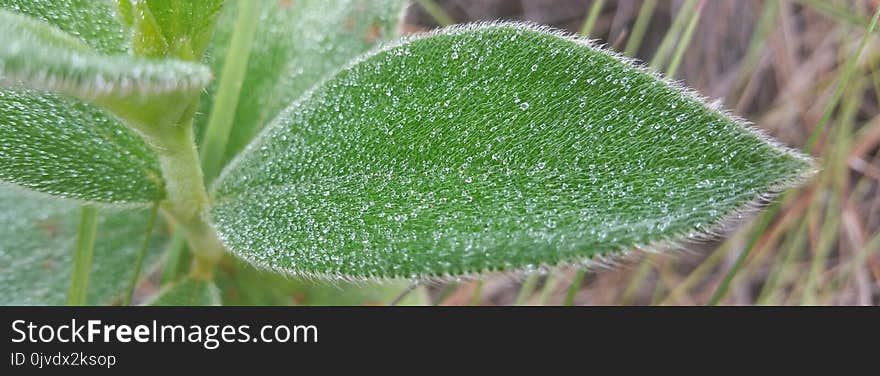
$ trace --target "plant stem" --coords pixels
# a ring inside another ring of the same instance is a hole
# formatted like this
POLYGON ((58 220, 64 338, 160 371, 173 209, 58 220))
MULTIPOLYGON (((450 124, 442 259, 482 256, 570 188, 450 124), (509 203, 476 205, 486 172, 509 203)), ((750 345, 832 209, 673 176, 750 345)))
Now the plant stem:
POLYGON ((137 256, 133 269, 132 277, 129 282, 129 286, 126 294, 121 305, 125 306, 130 305, 134 291, 138 282, 150 239, 152 235, 158 213, 159 203, 157 202, 151 210, 142 244, 137 256))
POLYGON ((201 160, 206 181, 210 182, 218 174, 224 160, 224 156, 235 116, 241 88, 243 84, 261 8, 259 1, 238 1, 237 16, 232 37, 220 78, 215 101, 212 107, 208 123, 202 144, 202 151, 201 160))
POLYGON ((66 303, 71 306, 81 306, 86 304, 88 281, 91 268, 94 251, 94 242, 96 234, 97 218, 97 208, 90 206, 83 206, 81 210, 81 216, 77 236, 76 247, 74 251, 73 268, 66 303))
POLYGON ((585 37, 589 37, 590 32, 591 33, 606 0, 595 0, 591 7, 585 20, 580 31, 580 34, 585 37))
POLYGON ((212 226, 206 221, 205 214, 208 204, 208 199, 193 135, 192 118, 183 124, 163 127, 156 138, 161 144, 156 146, 160 167, 166 183, 166 200, 162 206, 163 211, 182 231, 195 257, 192 273, 197 278, 210 279, 214 265, 220 260, 224 248, 212 226))

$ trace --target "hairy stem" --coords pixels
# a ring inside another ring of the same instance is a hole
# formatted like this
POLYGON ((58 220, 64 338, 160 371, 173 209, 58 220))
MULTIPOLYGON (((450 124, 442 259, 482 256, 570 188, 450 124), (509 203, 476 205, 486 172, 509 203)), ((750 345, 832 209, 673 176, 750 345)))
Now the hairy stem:
POLYGON ((183 124, 162 128, 155 139, 159 144, 154 146, 157 152, 161 170, 165 180, 166 200, 162 205, 163 213, 181 229, 195 257, 193 271, 194 276, 207 279, 211 277, 211 271, 222 256, 224 248, 215 231, 207 221, 204 215, 208 205, 208 198, 203 180, 203 176, 195 144, 191 118, 183 124))
POLYGON ((97 216, 97 209, 92 206, 83 206, 81 212, 81 217, 79 225, 76 243, 76 247, 74 251, 73 268, 66 303, 71 306, 81 306, 86 304, 88 279, 91 270, 92 260, 94 252, 94 242, 96 234, 97 216))

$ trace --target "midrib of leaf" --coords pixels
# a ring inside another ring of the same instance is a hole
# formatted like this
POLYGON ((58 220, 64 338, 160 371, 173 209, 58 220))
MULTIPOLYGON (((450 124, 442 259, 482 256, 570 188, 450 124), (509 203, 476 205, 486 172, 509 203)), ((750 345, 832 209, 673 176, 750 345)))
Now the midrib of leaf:
MULTIPOLYGON (((810 153, 815 146, 819 136, 823 131, 841 98, 843 90, 848 85, 850 78, 865 47, 876 27, 880 13, 879 7, 873 15, 871 21, 864 34, 856 53, 848 61, 841 73, 839 83, 835 88, 830 99, 823 112, 822 116, 806 142, 805 152, 810 153)), ((748 243, 736 260, 734 264, 724 277, 720 285, 715 291, 707 304, 711 306, 717 305, 728 293, 730 284, 749 256, 760 238, 780 210, 788 195, 784 195, 781 199, 776 201, 760 216, 759 221, 748 243)))
POLYGON ((201 159, 205 181, 210 182, 220 170, 239 100, 240 92, 250 55, 260 11, 260 1, 238 1, 238 12, 231 42, 219 81, 219 86, 212 109, 203 142, 201 159))
POLYGON ((92 260, 94 252, 94 243, 96 234, 97 216, 97 208, 90 206, 83 206, 81 210, 81 216, 78 231, 72 266, 71 279, 66 304, 72 306, 81 306, 86 304, 87 291, 89 275, 91 271, 92 260))

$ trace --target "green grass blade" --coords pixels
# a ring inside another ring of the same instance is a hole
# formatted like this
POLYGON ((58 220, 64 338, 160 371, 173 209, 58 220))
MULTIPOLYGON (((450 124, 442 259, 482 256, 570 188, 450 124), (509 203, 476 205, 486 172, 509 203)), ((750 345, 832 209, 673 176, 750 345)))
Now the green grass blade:
POLYGON ((684 54, 688 47, 701 17, 703 7, 705 3, 704 1, 700 1, 697 6, 696 10, 691 15, 684 33, 679 41, 676 50, 673 55, 672 59, 666 71, 666 77, 675 77, 679 66, 684 54))
POLYGON ((656 8, 657 0, 645 0, 642 4, 624 50, 625 56, 635 57, 640 47, 646 31, 656 8))
POLYGON ((599 15, 600 15, 605 2, 605 0, 597 0, 593 2, 593 3, 586 18, 582 26, 579 34, 585 37, 589 37, 591 32, 592 32, 599 15))
POLYGON ((158 214, 159 205, 158 201, 153 207, 150 212, 143 241, 142 241, 140 249, 137 254, 133 268, 133 271, 129 282, 127 291, 123 298, 122 305, 126 306, 130 304, 139 280, 140 280, 141 271, 146 257, 150 241, 153 235, 153 231, 158 214))
POLYGON ((534 292, 538 281, 540 277, 538 273, 534 272, 528 274, 523 282, 515 299, 514 304, 518 306, 526 304, 534 292))
POLYGON ((649 64, 651 68, 661 70, 680 35, 682 29, 687 21, 692 17, 697 0, 686 0, 682 6, 679 12, 676 16, 670 28, 665 35, 649 64))
POLYGON ((574 300, 582 285, 586 274, 586 270, 582 269, 578 269, 568 289, 565 297, 563 303, 564 306, 571 306, 574 304, 574 300))
POLYGON ((416 3, 441 26, 448 26, 454 24, 455 22, 449 14, 441 7, 432 0, 416 0, 416 3))
POLYGON ((840 77, 838 84, 833 91, 829 103, 824 110, 820 119, 807 140, 805 146, 805 151, 809 153, 816 145, 820 136, 824 133, 824 129, 827 125, 844 92, 845 88, 857 66, 857 63, 877 25, 878 19, 880 16, 880 7, 875 12, 865 33, 862 38, 856 53, 846 63, 840 77))
MULTIPOLYGON (((402 0, 298 0, 294 2, 263 1, 245 1, 250 7, 259 2, 260 12, 253 41, 250 42, 250 54, 235 105, 221 104, 218 94, 221 82, 215 81, 203 96, 200 112, 215 117, 216 121, 230 121, 229 135, 224 147, 212 147, 203 159, 221 168, 237 155, 259 131, 282 111, 284 107, 298 98, 323 78, 342 67, 349 60, 365 52, 375 45, 394 37, 403 6, 406 2, 402 0), (233 106, 235 110, 230 120, 220 118, 221 114, 228 113, 233 106)), ((234 56, 243 60, 243 56, 230 53, 240 1, 229 0, 217 24, 215 35, 207 55, 208 63, 216 73, 227 68, 226 58, 234 56)), ((201 131, 203 149, 208 147, 208 137, 214 139, 220 136, 206 135, 210 116, 195 116, 196 128, 201 131)), ((215 176, 217 171, 212 171, 206 177, 215 176)), ((229 86, 234 82, 226 81, 229 86)))
POLYGON ((220 170, 233 122, 250 55, 260 13, 260 1, 240 1, 232 39, 224 63, 214 103, 202 143, 201 158, 205 180, 210 182, 220 170))
POLYGON ((72 265, 73 268, 66 304, 70 306, 81 306, 86 304, 86 300, 89 276, 91 272, 97 221, 97 208, 89 206, 83 206, 81 213, 79 228, 74 253, 74 257, 72 265))

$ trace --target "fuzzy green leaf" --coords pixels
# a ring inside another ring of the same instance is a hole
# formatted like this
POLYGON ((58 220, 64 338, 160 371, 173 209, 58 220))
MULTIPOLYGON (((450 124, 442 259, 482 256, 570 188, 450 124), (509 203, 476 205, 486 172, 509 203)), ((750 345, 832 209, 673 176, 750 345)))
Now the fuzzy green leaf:
MULTIPOLYGON (((64 304, 70 279, 71 265, 78 227, 80 205, 46 197, 7 186, 0 186, 0 305, 57 305, 64 304)), ((89 280, 87 299, 88 304, 97 305, 113 303, 125 292, 146 228, 147 210, 127 210, 103 208, 99 212, 92 270, 89 280)), ((151 265, 157 260, 167 236, 157 227, 150 241, 144 264, 151 265)))
POLYGON ((197 64, 173 60, 151 60, 123 55, 105 55, 93 49, 80 40, 45 22, 31 17, 0 10, 0 77, 7 86, 22 86, 34 89, 64 93, 81 99, 101 103, 110 97, 117 101, 119 97, 140 101, 149 97, 182 92, 197 92, 207 85, 212 76, 207 67, 197 64))
MULTIPOLYGON (((258 0, 264 3, 236 109, 225 159, 230 159, 246 145, 254 135, 291 102, 300 96, 320 79, 341 67, 352 58, 365 52, 375 44, 392 38, 405 0, 300 0, 294 1, 258 0)), ((233 31, 236 2, 227 0, 224 12, 219 19, 209 55, 214 72, 221 72, 233 31)), ((206 99, 215 97, 218 82, 214 81, 207 91, 202 113, 211 114, 211 101, 206 99)), ((197 117, 197 128, 204 129, 208 117, 197 117)))
MULTIPOLYGON (((98 202, 150 203, 163 197, 162 184, 155 156, 140 138, 119 121, 91 105, 61 95, 18 88, 0 90, 0 180, 60 196, 98 202)), ((80 40, 96 51, 108 54, 120 54, 127 50, 127 38, 109 2, 88 0, 0 1, 0 8, 25 14, 50 23, 80 40)), ((59 37, 64 41, 71 37, 59 37)), ((9 45, 0 48, 8 50, 9 45)))
POLYGON ((215 306, 221 304, 220 292, 217 287, 213 282, 188 277, 180 281, 165 288, 152 300, 147 304, 154 306, 215 306))
POLYGON ((228 249, 254 264, 295 274, 357 278, 447 276, 495 270, 511 270, 582 261, 708 233, 752 203, 792 184, 811 172, 811 161, 802 155, 772 143, 689 92, 584 41, 538 27, 515 24, 480 24, 447 29, 392 45, 360 59, 292 105, 217 179, 211 216, 228 249))
POLYGON ((57 95, 20 90, 0 90, 0 180, 54 195, 94 202, 151 203, 163 197, 161 176, 155 156, 140 138, 117 120, 91 105, 57 95))

